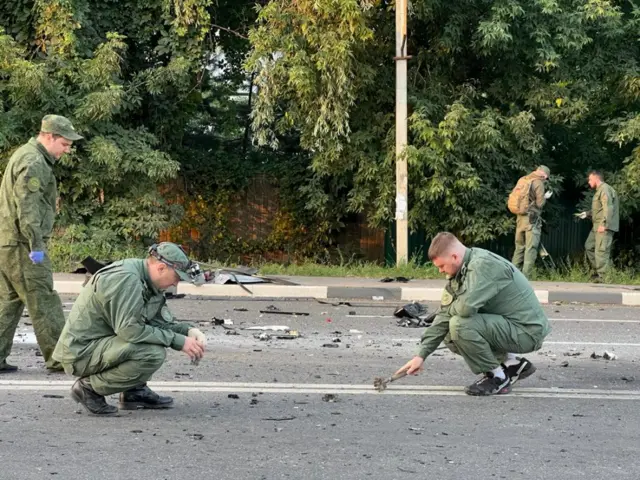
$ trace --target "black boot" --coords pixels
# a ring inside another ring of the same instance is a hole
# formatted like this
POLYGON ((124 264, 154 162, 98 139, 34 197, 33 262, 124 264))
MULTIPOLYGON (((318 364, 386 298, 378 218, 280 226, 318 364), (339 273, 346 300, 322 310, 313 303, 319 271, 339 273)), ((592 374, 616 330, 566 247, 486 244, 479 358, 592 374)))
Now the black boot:
POLYGON ((118 408, 107 403, 105 397, 94 391, 88 379, 89 378, 79 378, 74 384, 71 389, 71 398, 82 405, 90 414, 104 416, 108 416, 116 414, 118 412, 118 408))
POLYGON ((12 373, 17 371, 18 367, 7 363, 5 362, 1 362, 0 365, 0 374, 7 373, 12 373))
POLYGON ((124 410, 149 409, 156 409, 169 408, 173 406, 173 397, 161 396, 154 392, 145 384, 122 392, 120 395, 119 407, 124 410))

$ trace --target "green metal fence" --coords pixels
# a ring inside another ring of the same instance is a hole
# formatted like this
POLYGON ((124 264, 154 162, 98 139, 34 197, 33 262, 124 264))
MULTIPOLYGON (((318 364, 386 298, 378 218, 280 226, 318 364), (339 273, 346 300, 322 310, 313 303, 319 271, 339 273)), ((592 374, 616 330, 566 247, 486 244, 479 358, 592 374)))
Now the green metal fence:
MULTIPOLYGON (((574 260, 584 257, 584 243, 591 228, 591 222, 587 220, 576 220, 571 210, 567 209, 544 226, 541 241, 544 246, 558 264, 570 259, 574 260)), ((428 262, 427 254, 430 242, 423 229, 409 233, 409 255, 420 263, 428 262)), ((510 260, 514 251, 514 232, 481 244, 472 245, 490 250, 510 260)), ((638 233, 634 223, 626 223, 621 221, 621 230, 614 238, 616 248, 623 246, 632 246, 637 244, 638 233)), ((396 264, 395 233, 395 221, 387 229, 385 237, 385 265, 390 266, 396 264)))

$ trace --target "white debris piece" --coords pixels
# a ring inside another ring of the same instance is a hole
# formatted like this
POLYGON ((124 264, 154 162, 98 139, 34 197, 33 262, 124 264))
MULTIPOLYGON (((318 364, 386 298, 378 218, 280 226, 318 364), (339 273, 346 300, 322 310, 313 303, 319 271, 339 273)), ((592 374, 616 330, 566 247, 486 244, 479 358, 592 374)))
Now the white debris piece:
POLYGON ((245 327, 244 330, 250 330, 269 331, 288 331, 291 329, 287 326, 271 325, 267 326, 263 326, 245 327))

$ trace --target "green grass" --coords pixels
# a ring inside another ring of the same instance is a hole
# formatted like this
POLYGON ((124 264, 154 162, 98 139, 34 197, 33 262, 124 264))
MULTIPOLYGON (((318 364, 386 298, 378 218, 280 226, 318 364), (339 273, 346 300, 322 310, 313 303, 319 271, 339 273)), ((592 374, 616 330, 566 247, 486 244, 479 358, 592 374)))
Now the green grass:
POLYGON ((260 274, 267 275, 323 276, 328 277, 358 277, 373 278, 396 277, 400 276, 412 279, 417 278, 443 278, 432 264, 421 266, 414 263, 409 263, 403 266, 390 268, 371 262, 352 262, 352 263, 340 265, 325 265, 313 263, 307 263, 286 265, 271 263, 262 264, 259 267, 260 274))
MULTIPOLYGON (((441 279, 445 278, 432 264, 420 265, 412 262, 400 267, 385 267, 372 262, 363 262, 359 261, 340 265, 325 265, 313 263, 308 263, 284 265, 273 263, 266 263, 259 266, 259 274, 264 275, 320 276, 331 277, 351 277, 380 278, 401 276, 411 279, 441 279)), ((580 266, 573 266, 569 268, 564 268, 558 271, 550 271, 539 268, 535 276, 530 279, 533 281, 549 281, 579 283, 590 283, 590 273, 584 268, 580 266)), ((606 283, 615 284, 636 285, 640 284, 640 276, 631 270, 621 271, 616 269, 606 279, 606 283)))
MULTIPOLYGON (((378 279, 386 277, 405 277, 409 279, 440 279, 444 278, 430 262, 424 266, 413 260, 399 267, 386 267, 378 263, 351 259, 345 259, 336 264, 324 264, 309 262, 294 264, 262 263, 251 265, 259 269, 259 274, 266 275, 316 276, 333 277, 360 277, 378 279)), ((69 228, 62 237, 55 239, 52 243, 49 250, 55 272, 70 272, 80 266, 80 261, 90 254, 97 260, 129 258, 134 257, 143 258, 146 254, 146 250, 117 243, 108 232, 98 235, 89 236, 83 228, 69 228)), ((590 275, 583 265, 568 258, 557 263, 561 268, 555 271, 540 269, 531 281, 544 281, 589 283, 590 275)), ((629 269, 612 271, 605 282, 611 284, 640 285, 640 275, 629 269)), ((211 262, 218 268, 222 266, 232 267, 237 266, 231 262, 211 262)))

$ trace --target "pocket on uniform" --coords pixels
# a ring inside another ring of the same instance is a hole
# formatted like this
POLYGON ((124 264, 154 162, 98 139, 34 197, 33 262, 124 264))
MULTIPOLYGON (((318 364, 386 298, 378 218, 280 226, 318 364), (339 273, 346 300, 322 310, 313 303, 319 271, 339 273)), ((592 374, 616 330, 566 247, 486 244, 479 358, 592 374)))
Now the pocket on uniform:
POLYGON ((53 290, 53 277, 47 258, 42 264, 33 264, 29 259, 29 264, 23 266, 23 278, 25 283, 25 287, 28 292, 41 291, 49 292, 53 290))

